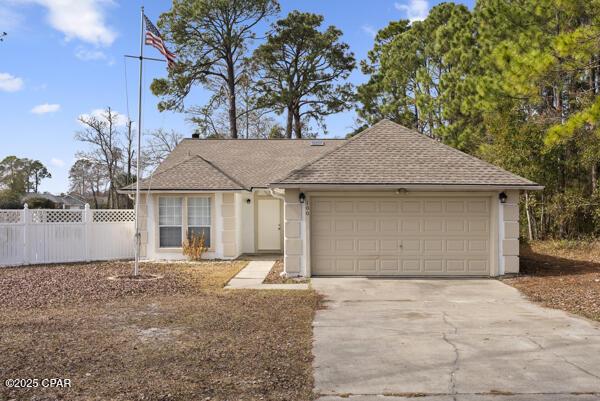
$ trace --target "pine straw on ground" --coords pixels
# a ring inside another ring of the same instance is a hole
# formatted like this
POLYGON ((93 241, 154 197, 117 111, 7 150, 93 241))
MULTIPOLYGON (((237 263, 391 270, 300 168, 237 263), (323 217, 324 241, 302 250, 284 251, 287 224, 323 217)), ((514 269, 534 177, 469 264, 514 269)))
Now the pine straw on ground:
POLYGON ((503 281, 522 291, 527 297, 548 307, 560 309, 592 319, 600 321, 600 244, 587 242, 571 243, 544 241, 538 241, 521 247, 520 275, 503 281))
POLYGON ((130 274, 131 264, 114 262, 77 265, 46 266, 0 269, 0 378, 69 378, 72 384, 70 389, 9 389, 0 384, 0 399, 33 400, 275 400, 312 400, 312 318, 320 300, 313 291, 226 291, 222 286, 244 266, 246 262, 204 262, 193 264, 142 264, 143 273, 163 275, 162 279, 145 281, 107 280, 108 276, 130 274))
POLYGON ((262 283, 269 284, 290 284, 305 283, 309 282, 309 279, 302 277, 285 277, 280 274, 283 272, 283 261, 280 259, 278 259, 273 266, 271 270, 267 276, 262 283))

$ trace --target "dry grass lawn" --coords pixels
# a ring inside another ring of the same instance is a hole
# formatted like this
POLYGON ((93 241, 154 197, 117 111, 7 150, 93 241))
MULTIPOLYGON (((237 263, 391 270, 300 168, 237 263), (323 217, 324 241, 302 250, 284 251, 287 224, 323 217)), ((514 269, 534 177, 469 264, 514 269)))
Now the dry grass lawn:
POLYGON ((560 309, 592 319, 600 321, 600 242, 591 242, 537 241, 521 247, 521 275, 514 278, 506 279, 505 282, 517 288, 532 300, 552 308, 560 309))
POLYGON ((193 264, 142 264, 142 272, 163 275, 163 279, 150 281, 111 281, 106 277, 130 274, 131 263, 101 263, 0 269, 0 378, 68 378, 73 386, 67 389, 8 389, 0 382, 0 400, 11 400, 306 400, 312 399, 312 318, 319 299, 313 291, 224 291, 222 286, 244 266, 246 262, 204 262, 193 264))

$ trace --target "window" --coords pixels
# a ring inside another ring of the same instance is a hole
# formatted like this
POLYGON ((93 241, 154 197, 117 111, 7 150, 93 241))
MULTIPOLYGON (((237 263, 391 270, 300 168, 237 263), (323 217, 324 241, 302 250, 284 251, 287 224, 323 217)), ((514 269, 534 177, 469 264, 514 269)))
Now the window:
POLYGON ((188 235, 204 235, 205 242, 205 246, 209 248, 211 245, 211 207, 210 198, 206 197, 189 197, 187 200, 187 210, 188 214, 187 219, 187 225, 188 235))
POLYGON ((159 197, 159 246, 162 248, 180 248, 182 245, 182 197, 159 197))

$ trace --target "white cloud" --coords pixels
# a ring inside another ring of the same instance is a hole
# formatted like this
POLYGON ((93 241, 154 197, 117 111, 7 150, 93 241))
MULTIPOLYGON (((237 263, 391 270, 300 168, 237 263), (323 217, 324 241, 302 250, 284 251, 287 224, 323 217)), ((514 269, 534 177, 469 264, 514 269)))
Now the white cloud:
POLYGON ((107 59, 107 57, 105 53, 99 50, 91 50, 82 48, 78 48, 75 53, 75 56, 79 59, 85 61, 92 61, 103 60, 107 59))
POLYGON ((407 18, 412 22, 416 21, 420 21, 424 20, 427 16, 429 11, 429 5, 427 0, 408 0, 408 4, 399 3, 395 3, 395 8, 405 13, 407 18))
MULTIPOLYGON (((105 109, 95 109, 90 112, 79 115, 78 119, 88 119, 94 117, 102 121, 106 121, 107 113, 105 109)), ((114 110, 111 110, 114 120, 114 124, 117 126, 126 126, 128 120, 126 116, 114 110)), ((81 124, 81 121, 78 122, 81 124)))
POLYGON ((23 17, 12 9, 8 8, 5 4, 0 7, 0 28, 3 31, 12 31, 16 29, 22 23, 23 17))
POLYGON ((60 110, 60 105, 58 104, 51 104, 45 103, 36 106, 32 108, 31 113, 38 114, 54 113, 60 110))
POLYGON ((62 167, 66 164, 65 163, 62 159, 56 158, 51 158, 50 163, 52 165, 56 167, 62 167))
POLYGON ((374 38, 377 34, 377 30, 370 25, 366 24, 361 27, 363 31, 369 35, 374 38))
POLYGON ((0 91, 11 92, 15 92, 21 90, 23 87, 23 80, 20 78, 7 73, 0 73, 0 91))
POLYGON ((63 33, 67 41, 77 39, 96 45, 108 46, 112 44, 116 38, 117 34, 113 29, 106 25, 105 18, 105 6, 114 4, 111 0, 29 0, 45 7, 48 11, 48 21, 53 28, 63 33))

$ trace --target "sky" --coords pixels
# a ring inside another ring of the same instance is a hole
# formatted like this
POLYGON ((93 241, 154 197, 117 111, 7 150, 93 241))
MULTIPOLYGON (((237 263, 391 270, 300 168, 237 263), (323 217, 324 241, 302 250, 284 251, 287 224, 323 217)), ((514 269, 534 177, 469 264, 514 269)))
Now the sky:
MULTIPOLYGON (((68 170, 75 160, 76 151, 85 150, 85 145, 75 140, 73 135, 82 128, 77 119, 80 115, 93 114, 109 106, 121 115, 123 124, 129 114, 134 122, 137 118, 138 61, 124 58, 125 54, 138 55, 140 43, 140 6, 144 5, 146 15, 153 21, 170 8, 170 0, 141 1, 137 0, 0 0, 0 30, 9 33, 0 44, 0 159, 10 155, 40 160, 49 168, 53 178, 43 181, 40 191, 59 193, 68 191, 68 170)), ((324 25, 335 25, 343 31, 343 41, 347 42, 358 61, 365 58, 377 31, 392 21, 400 19, 420 20, 426 17, 429 9, 441 1, 434 0, 281 0, 281 18, 294 9, 321 14, 325 17, 324 25)), ((148 89, 153 78, 166 76, 165 63, 144 62, 142 132, 159 128, 174 129, 189 138, 194 128, 181 113, 157 111, 158 99, 148 89)), ((328 137, 342 137, 353 129, 356 115, 353 110, 327 117, 328 137)), ((186 105, 202 105, 210 95, 201 88, 197 88, 186 101, 186 105)), ((367 81, 357 68, 348 79, 357 85, 367 81)), ((153 47, 145 46, 145 56, 161 58, 153 47)), ((472 8, 473 0, 461 2, 472 8)))

